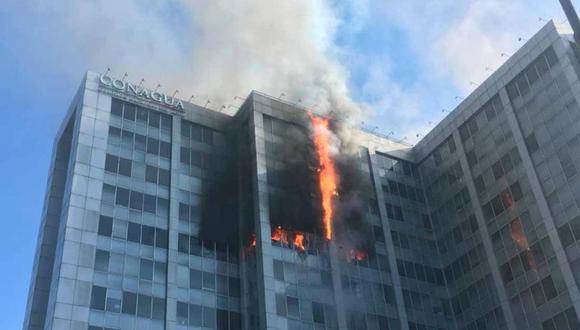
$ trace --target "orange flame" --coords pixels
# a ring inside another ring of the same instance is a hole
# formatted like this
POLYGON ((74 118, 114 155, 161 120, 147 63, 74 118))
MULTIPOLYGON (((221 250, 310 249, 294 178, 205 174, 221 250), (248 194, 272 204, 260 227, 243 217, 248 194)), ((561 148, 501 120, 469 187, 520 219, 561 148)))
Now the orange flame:
POLYGON ((332 239, 333 231, 332 225, 333 213, 333 198, 337 193, 337 183, 338 179, 331 155, 330 144, 330 132, 328 128, 329 123, 328 119, 322 118, 309 114, 314 130, 314 142, 319 161, 319 185, 322 196, 323 217, 324 237, 328 240, 332 239))
POLYGON ((367 258, 367 254, 365 252, 352 249, 354 250, 350 250, 349 254, 349 258, 352 260, 361 261, 365 260, 367 258))
POLYGON ((304 235, 300 233, 296 233, 295 236, 293 244, 299 251, 303 252, 305 251, 304 242, 304 235))
POLYGON ((299 252, 303 252, 306 250, 305 243, 306 245, 305 239, 305 235, 302 233, 284 229, 280 226, 276 226, 272 231, 271 237, 272 241, 277 242, 283 245, 293 245, 299 252))

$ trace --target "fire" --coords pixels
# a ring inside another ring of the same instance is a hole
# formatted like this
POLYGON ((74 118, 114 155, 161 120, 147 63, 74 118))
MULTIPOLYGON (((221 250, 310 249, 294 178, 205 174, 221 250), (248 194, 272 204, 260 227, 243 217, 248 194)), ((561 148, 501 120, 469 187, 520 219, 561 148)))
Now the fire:
POLYGON ((304 242, 304 235, 300 233, 296 233, 295 236, 293 244, 299 251, 303 252, 305 251, 304 242))
POLYGON ((249 243, 244 250, 246 256, 249 256, 251 252, 255 249, 256 245, 257 245, 256 236, 255 234, 251 234, 249 243))
POLYGON ((367 258, 367 254, 365 252, 357 250, 350 250, 349 255, 349 256, 351 260, 362 261, 366 259, 367 258))
POLYGON ((297 251, 301 252, 305 252, 306 248, 305 245, 306 243, 304 234, 296 231, 286 230, 279 226, 276 226, 272 231, 271 237, 272 241, 277 242, 283 245, 290 245, 294 246, 297 251))
POLYGON ((319 162, 319 166, 318 170, 319 176, 319 186, 322 196, 323 218, 324 237, 328 240, 332 239, 333 231, 332 225, 333 213, 333 199, 337 192, 337 183, 338 179, 332 158, 331 157, 330 142, 331 134, 328 127, 330 123, 328 119, 322 118, 309 114, 314 130, 314 143, 319 162))

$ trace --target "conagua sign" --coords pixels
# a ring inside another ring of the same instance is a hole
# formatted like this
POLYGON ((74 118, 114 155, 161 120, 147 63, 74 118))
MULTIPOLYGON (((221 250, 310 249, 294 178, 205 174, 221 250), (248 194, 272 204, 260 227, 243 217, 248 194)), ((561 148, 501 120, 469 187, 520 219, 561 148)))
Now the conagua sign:
POLYGON ((184 110, 184 106, 181 100, 176 98, 157 91, 153 91, 139 85, 132 84, 123 80, 119 79, 115 79, 110 77, 106 75, 100 75, 100 83, 113 89, 127 93, 132 94, 138 97, 154 101, 163 105, 172 107, 182 111, 184 110))

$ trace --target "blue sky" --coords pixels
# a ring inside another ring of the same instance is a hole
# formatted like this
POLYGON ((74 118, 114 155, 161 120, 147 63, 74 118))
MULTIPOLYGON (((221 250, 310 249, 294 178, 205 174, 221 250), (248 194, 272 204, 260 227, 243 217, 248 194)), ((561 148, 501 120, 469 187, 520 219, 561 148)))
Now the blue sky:
POLYGON ((347 107, 358 106, 369 109, 361 119, 386 132, 393 130, 396 136, 413 140, 417 134, 425 134, 442 116, 441 109, 452 109, 457 103, 455 95, 467 95, 473 87, 468 81, 481 82, 489 73, 485 66, 497 68, 502 63, 501 52, 513 53, 520 45, 518 37, 529 37, 542 26, 539 17, 564 21, 557 0, 459 0, 357 1, 305 0, 273 5, 271 1, 245 0, 237 3, 172 0, 161 3, 154 1, 91 1, 57 0, 47 3, 35 0, 8 0, 0 9, 0 97, 2 101, 0 127, 2 191, 0 201, 3 212, 3 238, 0 242, 0 263, 4 270, 0 276, 0 329, 18 329, 22 323, 54 135, 85 70, 103 71, 109 66, 119 77, 126 71, 132 81, 144 77, 149 85, 160 83, 168 93, 178 88, 183 99, 194 93, 196 100, 212 99, 215 105, 233 103, 233 95, 245 96, 253 88, 275 95, 285 92, 291 98, 315 101, 331 97, 347 107))

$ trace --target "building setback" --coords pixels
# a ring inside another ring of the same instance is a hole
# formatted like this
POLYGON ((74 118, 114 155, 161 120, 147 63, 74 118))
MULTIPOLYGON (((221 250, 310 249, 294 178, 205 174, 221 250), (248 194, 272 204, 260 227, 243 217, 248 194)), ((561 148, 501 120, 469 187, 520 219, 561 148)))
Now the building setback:
POLYGON ((320 229, 321 213, 308 117, 305 109, 253 91, 233 117, 88 71, 56 137, 23 329, 103 330, 108 329, 413 329, 580 329, 580 243, 580 90, 578 53, 572 34, 550 22, 415 146, 353 128, 359 152, 335 160, 341 176, 336 217, 343 220, 331 241, 324 239, 320 229), (359 202, 349 204, 351 196, 359 202))

